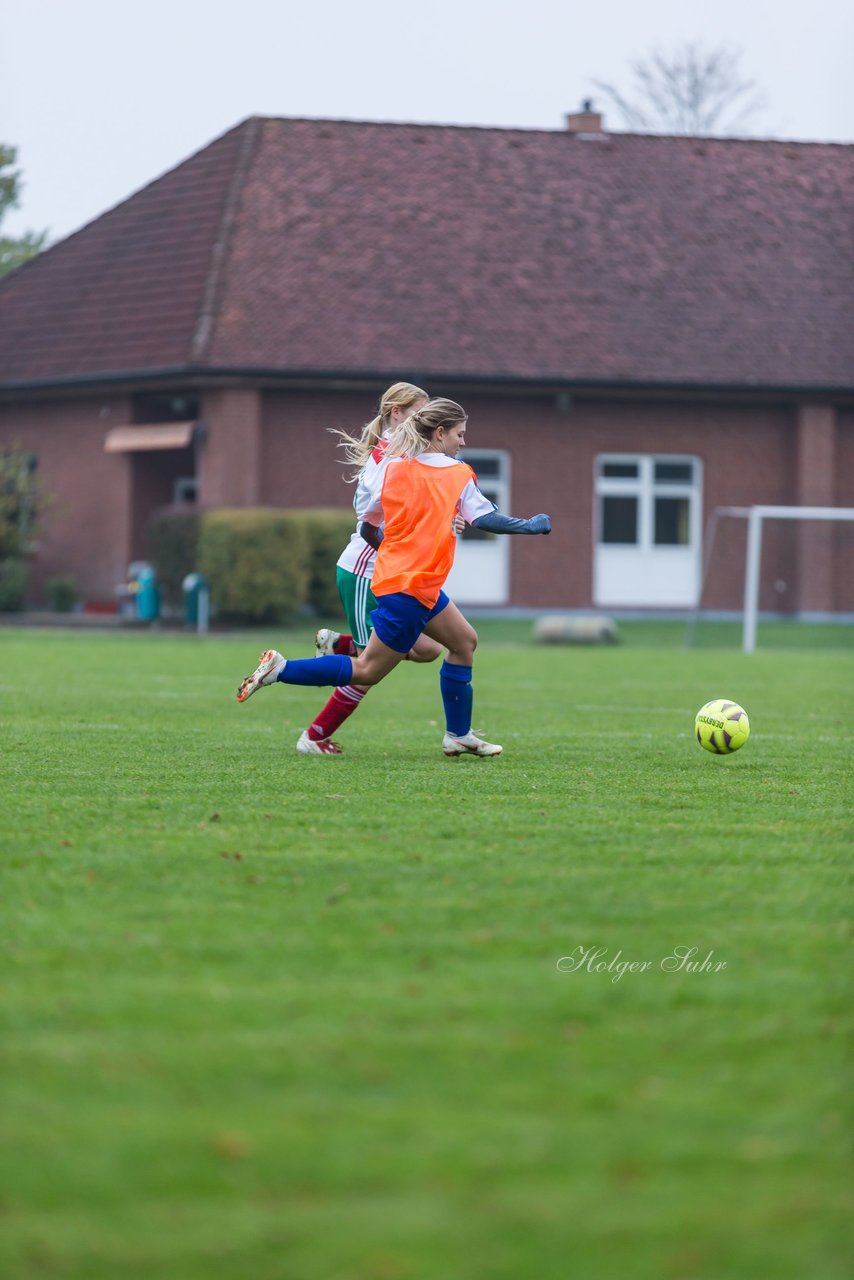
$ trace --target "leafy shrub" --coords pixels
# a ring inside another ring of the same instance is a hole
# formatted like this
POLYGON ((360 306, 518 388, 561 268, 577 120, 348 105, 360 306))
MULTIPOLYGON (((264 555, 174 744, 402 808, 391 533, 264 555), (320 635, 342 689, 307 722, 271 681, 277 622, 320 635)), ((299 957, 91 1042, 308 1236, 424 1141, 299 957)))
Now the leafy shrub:
POLYGON ((150 562, 154 568, 162 601, 168 606, 181 607, 183 600, 182 582, 184 578, 198 569, 198 550, 200 531, 200 517, 197 511, 183 508, 165 508, 154 515, 147 528, 146 533, 150 562))
POLYGON ((293 514, 302 518, 305 523, 309 541, 309 576, 307 602, 323 617, 341 617, 342 609, 336 583, 335 565, 355 527, 353 511, 332 508, 317 508, 298 511, 293 514))
POLYGON ((0 612, 18 612, 24 608, 28 576, 26 563, 24 559, 17 557, 10 557, 0 561, 0 612))
POLYGON ((78 599, 78 590, 76 578, 70 575, 50 577, 45 584, 45 592, 49 608, 54 611, 64 613, 71 612, 78 599))
POLYGON ((0 451, 0 558, 15 560, 33 554, 39 517, 44 507, 44 500, 37 472, 36 456, 21 449, 14 448, 7 451, 0 451))
POLYGON ((306 600, 309 575, 308 565, 309 543, 306 523, 300 513, 258 508, 238 509, 221 508, 205 512, 201 519, 198 554, 198 569, 208 582, 212 604, 221 618, 232 621, 256 623, 282 623, 288 621, 306 600))

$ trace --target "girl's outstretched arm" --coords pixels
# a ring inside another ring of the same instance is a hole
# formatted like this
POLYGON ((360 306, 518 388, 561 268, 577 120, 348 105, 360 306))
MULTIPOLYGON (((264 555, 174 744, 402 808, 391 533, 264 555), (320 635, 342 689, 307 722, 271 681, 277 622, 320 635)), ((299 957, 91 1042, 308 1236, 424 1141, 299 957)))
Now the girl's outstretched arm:
POLYGON ((529 519, 520 519, 507 516, 497 511, 492 511, 473 520, 472 525, 487 532, 511 534, 549 534, 551 530, 551 524, 550 517, 545 514, 539 514, 529 519))

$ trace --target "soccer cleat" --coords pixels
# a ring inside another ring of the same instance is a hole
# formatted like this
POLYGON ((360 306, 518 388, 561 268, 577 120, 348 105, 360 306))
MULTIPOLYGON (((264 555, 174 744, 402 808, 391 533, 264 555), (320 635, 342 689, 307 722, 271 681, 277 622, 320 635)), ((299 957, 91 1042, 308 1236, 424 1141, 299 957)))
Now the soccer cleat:
POLYGON ((502 752, 502 746, 488 743, 470 731, 467 735, 459 737, 446 732, 443 739, 443 751, 446 756, 454 757, 466 754, 472 754, 482 757, 496 756, 502 752))
POLYGON ((307 731, 303 731, 296 745, 296 751, 301 754, 316 754, 339 755, 344 754, 341 746, 329 738, 313 739, 309 738, 307 731))
POLYGON ((335 653, 335 645, 340 638, 340 633, 328 628, 320 628, 316 633, 315 648, 318 656, 330 655, 335 653))
POLYGON ((245 701, 261 686, 274 683, 286 664, 286 660, 281 654, 274 650, 267 650, 261 654, 260 662, 253 674, 244 678, 237 692, 237 700, 241 702, 245 701))

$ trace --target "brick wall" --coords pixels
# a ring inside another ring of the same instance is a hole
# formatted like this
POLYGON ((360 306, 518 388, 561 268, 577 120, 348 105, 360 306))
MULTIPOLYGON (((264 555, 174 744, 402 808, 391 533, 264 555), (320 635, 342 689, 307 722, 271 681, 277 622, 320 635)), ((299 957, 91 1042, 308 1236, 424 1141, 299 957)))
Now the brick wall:
POLYGON ((201 420, 206 424, 207 434, 199 456, 199 490, 203 506, 245 507, 262 503, 261 491, 263 464, 261 448, 261 395, 255 388, 243 389, 210 390, 202 396, 200 408, 201 420))
MULTIPOLYGON (((834 609, 840 612, 854 613, 854 523, 845 522, 837 524, 834 531, 834 609)), ((854 508, 854 411, 837 412, 834 505, 854 508)))
MULTIPOLYGON (((471 449, 505 449, 511 457, 511 514, 528 515, 544 509, 553 515, 554 531, 548 540, 517 538, 511 540, 511 604, 520 607, 591 607, 592 597, 595 460, 602 452, 687 453, 701 458, 704 467, 703 524, 717 506, 796 502, 796 422, 792 408, 575 400, 567 410, 554 396, 458 395, 469 414, 466 445, 471 449)), ((264 396, 261 501, 273 505, 349 505, 352 492, 342 484, 329 425, 356 431, 370 415, 371 399, 360 394, 269 393, 264 396)), ((703 599, 704 608, 739 609, 743 595, 744 522, 728 520, 720 526, 711 571, 703 599)), ((778 611, 797 610, 796 538, 792 529, 768 526, 764 545, 761 608, 778 611)))
POLYGON ((131 474, 128 455, 104 453, 104 438, 109 427, 130 421, 130 402, 122 397, 105 396, 96 398, 0 406, 0 447, 21 447, 34 453, 38 460, 38 472, 48 503, 41 525, 38 554, 31 568, 30 592, 32 604, 44 604, 44 579, 59 574, 73 574, 85 600, 113 602, 115 585, 124 579, 131 552, 131 474))
MULTIPOLYGON (((703 460, 703 526, 716 507, 805 502, 804 467, 812 457, 809 492, 828 483, 821 475, 829 434, 823 417, 814 438, 796 407, 576 399, 569 406, 553 396, 478 393, 456 395, 470 414, 466 442, 471 449, 505 449, 511 458, 511 514, 528 515, 544 509, 553 515, 554 531, 549 539, 511 539, 511 604, 521 607, 589 608, 592 600, 595 460, 602 452, 687 453, 703 460)), ((104 453, 104 436, 110 427, 131 421, 129 400, 118 395, 0 406, 0 446, 19 445, 35 453, 50 502, 33 571, 33 602, 40 601, 45 577, 74 572, 87 600, 111 600, 130 560, 141 554, 143 475, 133 473, 132 455, 104 453)), ((382 386, 360 391, 213 391, 203 394, 200 413, 209 430, 200 454, 201 497, 204 505, 351 506, 352 490, 344 481, 330 426, 357 432, 371 415, 382 386)), ((808 598, 801 579, 814 573, 805 560, 805 541, 793 523, 768 524, 764 540, 760 608, 796 612, 808 598)), ((739 609, 743 592, 745 521, 721 521, 702 604, 709 609, 739 609)), ((854 612, 854 528, 840 524, 819 543, 823 607, 854 612)), ((837 414, 833 436, 832 502, 854 506, 854 412, 837 414)))

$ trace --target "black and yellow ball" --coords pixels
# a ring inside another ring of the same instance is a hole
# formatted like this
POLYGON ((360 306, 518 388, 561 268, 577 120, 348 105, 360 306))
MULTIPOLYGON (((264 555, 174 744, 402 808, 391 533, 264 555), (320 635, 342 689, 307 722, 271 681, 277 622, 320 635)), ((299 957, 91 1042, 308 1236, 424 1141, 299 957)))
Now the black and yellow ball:
POLYGON ((706 703, 698 712, 695 719, 695 736, 701 747, 714 754, 727 755, 736 751, 747 742, 750 732, 749 718, 743 707, 729 699, 716 699, 706 703))

